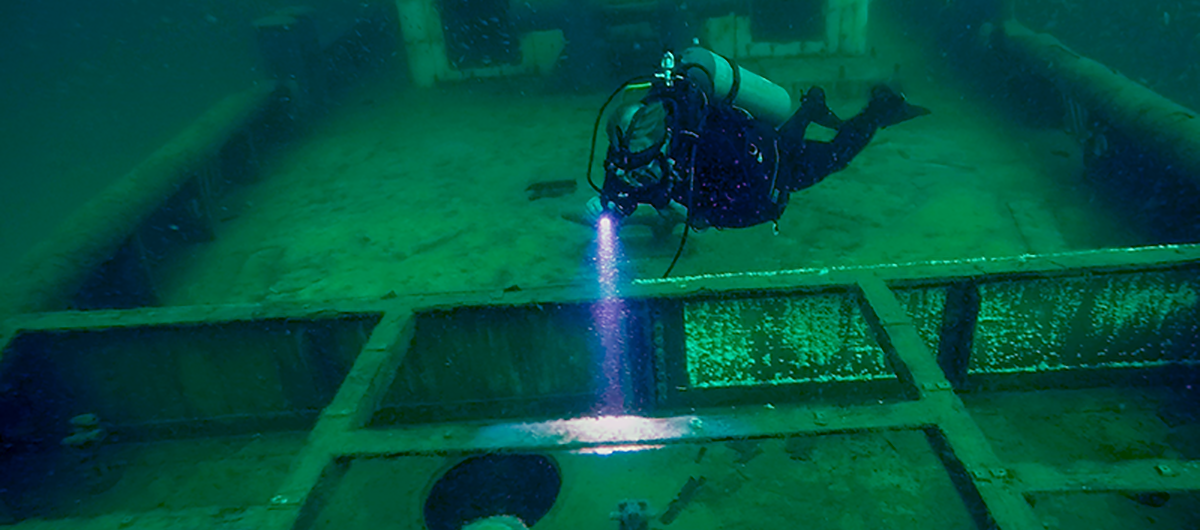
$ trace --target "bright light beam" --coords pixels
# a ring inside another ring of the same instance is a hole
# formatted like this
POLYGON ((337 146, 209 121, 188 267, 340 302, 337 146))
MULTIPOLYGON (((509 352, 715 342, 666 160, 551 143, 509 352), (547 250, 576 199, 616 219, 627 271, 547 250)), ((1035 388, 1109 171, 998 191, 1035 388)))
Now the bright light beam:
POLYGON ((620 253, 617 222, 608 214, 600 216, 597 225, 597 240, 595 262, 598 274, 599 299, 594 303, 592 311, 596 330, 601 342, 602 358, 600 362, 600 398, 595 411, 604 417, 624 414, 629 381, 625 351, 624 330, 624 303, 619 297, 618 287, 619 277, 618 264, 620 253))

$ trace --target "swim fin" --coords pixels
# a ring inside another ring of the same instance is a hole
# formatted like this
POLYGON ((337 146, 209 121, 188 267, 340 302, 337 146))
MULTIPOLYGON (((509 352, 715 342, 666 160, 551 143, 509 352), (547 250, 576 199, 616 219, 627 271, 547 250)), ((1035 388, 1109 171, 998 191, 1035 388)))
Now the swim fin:
POLYGON ((880 84, 873 87, 871 100, 863 113, 873 125, 879 128, 884 128, 932 113, 929 109, 908 103, 903 96, 897 93, 885 84, 880 84))

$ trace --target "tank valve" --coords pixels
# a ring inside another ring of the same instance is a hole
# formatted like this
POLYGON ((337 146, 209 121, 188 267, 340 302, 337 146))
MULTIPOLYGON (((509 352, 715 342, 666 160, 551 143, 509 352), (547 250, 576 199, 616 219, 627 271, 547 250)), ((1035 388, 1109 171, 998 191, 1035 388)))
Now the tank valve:
POLYGON ((676 65, 674 54, 669 50, 665 52, 660 64, 662 72, 655 74, 655 76, 663 80, 667 87, 672 87, 673 85, 674 70, 676 65))

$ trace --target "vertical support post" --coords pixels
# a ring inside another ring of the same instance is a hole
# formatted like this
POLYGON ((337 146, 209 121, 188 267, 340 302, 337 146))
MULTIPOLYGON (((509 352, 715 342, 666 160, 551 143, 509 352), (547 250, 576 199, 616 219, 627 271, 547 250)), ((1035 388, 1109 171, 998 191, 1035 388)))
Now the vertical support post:
POLYGON ((827 0, 826 5, 825 14, 826 24, 825 28, 826 38, 826 52, 829 54, 836 54, 840 52, 842 21, 843 12, 842 5, 842 0, 827 0))
POLYGON ((403 37, 412 81, 416 86, 425 88, 432 87, 436 81, 445 77, 450 71, 441 19, 433 0, 396 0, 402 39, 403 37))
POLYGON ((151 265, 152 260, 142 241, 140 232, 133 234, 116 250, 114 255, 92 272, 92 277, 74 294, 73 298, 67 305, 71 308, 79 310, 114 309, 125 309, 157 305, 159 301, 151 265))
POLYGON ((826 6, 826 53, 849 55, 854 56, 866 54, 868 46, 867 41, 867 31, 869 7, 869 0, 828 0, 826 6))
POLYGON ((214 197, 221 197, 234 186, 244 184, 253 180, 257 173, 257 164, 258 160, 253 137, 253 130, 247 129, 231 137, 222 147, 218 153, 214 162, 219 179, 211 183, 210 189, 214 192, 214 197))
POLYGON ((705 47, 717 54, 733 59, 739 59, 738 47, 740 18, 733 14, 724 16, 708 18, 704 23, 704 36, 703 40, 705 47))
POLYGON ((175 201, 184 211, 179 213, 181 223, 176 224, 187 242, 213 241, 216 236, 216 222, 213 213, 222 181, 221 170, 218 158, 214 156, 198 164, 190 180, 177 195, 175 201))
POLYGON ((965 388, 970 356, 981 303, 978 285, 970 281, 952 284, 947 290, 938 350, 938 363, 953 386, 959 389, 965 388))
POLYGON ((868 17, 870 0, 854 0, 847 6, 847 10, 850 15, 846 20, 846 54, 859 56, 867 54, 868 49, 868 17))
POLYGON ((325 88, 320 60, 320 46, 318 33, 311 11, 297 8, 285 11, 259 19, 254 22, 258 43, 267 71, 287 89, 290 95, 293 111, 302 116, 323 104, 325 88))
POLYGON ((593 90, 612 81, 608 60, 610 49, 605 36, 602 7, 592 0, 573 3, 571 13, 563 18, 562 27, 565 43, 563 53, 559 66, 559 75, 566 81, 568 89, 593 90))

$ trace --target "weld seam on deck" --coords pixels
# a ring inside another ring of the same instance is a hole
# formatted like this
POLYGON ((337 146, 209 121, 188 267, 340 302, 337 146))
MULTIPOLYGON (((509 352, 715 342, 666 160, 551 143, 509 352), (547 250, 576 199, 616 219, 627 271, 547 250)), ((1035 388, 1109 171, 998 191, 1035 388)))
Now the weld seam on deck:
POLYGON ((85 330, 183 325, 204 325, 271 320, 325 320, 381 313, 395 302, 385 303, 368 299, 313 303, 290 303, 244 304, 156 307, 119 310, 69 311, 28 314, 10 319, 14 326, 26 332, 85 330))
POLYGON ((813 268, 779 271, 713 274, 633 281, 634 296, 679 295, 689 291, 710 289, 716 291, 737 290, 802 288, 852 284, 862 277, 879 278, 896 287, 910 281, 937 283, 950 283, 967 279, 993 280, 1007 276, 1059 276, 1075 272, 1088 273, 1136 271, 1184 266, 1200 260, 1200 245, 1163 245, 1159 246, 1107 249, 1050 254, 954 260, 938 260, 892 264, 813 268))
POLYGON ((350 431, 361 427, 370 417, 389 385, 408 350, 407 346, 413 334, 414 315, 407 305, 393 304, 373 330, 330 404, 322 412, 285 483, 272 499, 270 515, 263 527, 275 530, 286 530, 297 526, 299 518, 309 516, 323 508, 324 497, 329 493, 324 489, 335 489, 345 466, 337 460, 337 448, 345 445, 344 439, 350 431))
POLYGON ((1035 463, 1022 463, 1009 466, 1027 494, 1039 494, 1178 491, 1200 491, 1200 461, 1161 459, 1148 459, 1113 463, 1089 462, 1078 462, 1064 468, 1035 463))
MULTIPOLYGON (((1055 276, 1175 268, 1200 262, 1200 245, 1168 245, 1153 247, 1130 248, 1018 257, 918 262, 905 264, 803 269, 765 273, 734 273, 635 281, 623 289, 622 296, 630 298, 670 298, 731 291, 776 291, 849 288, 865 277, 878 278, 897 288, 909 283, 941 284, 975 278, 984 281, 995 281, 994 276, 1055 276)), ((421 293, 400 296, 394 300, 384 301, 374 297, 326 301, 301 301, 215 305, 150 307, 121 310, 71 311, 21 314, 10 317, 21 330, 55 330, 145 326, 273 319, 323 319, 358 313, 374 313, 394 302, 406 302, 417 312, 473 306, 510 306, 540 304, 591 303, 598 297, 593 284, 569 284, 507 291, 496 290, 433 294, 421 293)))
POLYGON ((661 418, 644 418, 647 422, 666 426, 670 434, 661 434, 652 431, 627 434, 617 433, 608 438, 589 438, 569 429, 570 422, 590 422, 596 418, 584 418, 538 422, 512 422, 500 424, 472 424, 421 425, 400 429, 363 429, 348 434, 338 456, 353 459, 408 455, 460 453, 464 454, 497 450, 559 450, 612 445, 645 444, 706 443, 727 439, 768 438, 799 434, 810 435, 887 430, 918 430, 928 427, 934 419, 927 405, 915 402, 904 402, 895 404, 830 408, 780 406, 772 409, 744 412, 737 415, 707 414, 661 418))
MULTIPOLYGON (((905 287, 909 284, 947 284, 966 280, 993 281, 1117 272, 1139 272, 1188 266, 1200 262, 1200 245, 1163 245, 1150 247, 1108 249, 1050 254, 956 260, 941 260, 892 264, 798 269, 781 271, 724 273, 656 279, 635 280, 621 288, 622 298, 674 298, 752 290, 758 295, 797 290, 849 288, 865 277, 879 278, 896 287, 905 287)), ((453 309, 464 307, 591 303, 599 296, 593 284, 566 284, 555 286, 433 294, 400 295, 400 299, 409 300, 416 312, 453 309)))
POLYGON ((323 412, 319 423, 337 423, 341 432, 359 428, 367 423, 390 386, 408 352, 415 330, 415 315, 408 306, 396 306, 385 313, 383 318, 372 332, 334 398, 323 412))
POLYGON ((992 520, 1002 530, 1031 530, 1044 528, 1018 490, 1007 483, 1008 473, 999 471, 1004 469, 986 437, 951 386, 934 355, 920 338, 915 325, 889 286, 880 278, 865 277, 858 281, 867 306, 866 313, 875 315, 867 319, 887 349, 891 349, 897 360, 896 372, 909 374, 907 381, 914 386, 920 397, 920 402, 930 404, 937 416, 936 424, 955 459, 967 470, 971 484, 979 494, 992 520))

